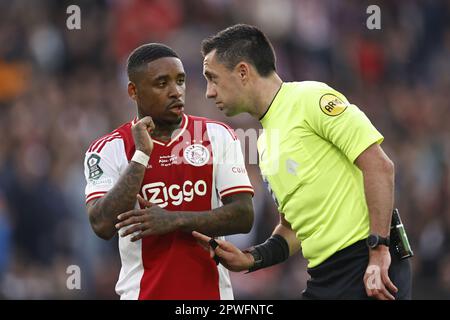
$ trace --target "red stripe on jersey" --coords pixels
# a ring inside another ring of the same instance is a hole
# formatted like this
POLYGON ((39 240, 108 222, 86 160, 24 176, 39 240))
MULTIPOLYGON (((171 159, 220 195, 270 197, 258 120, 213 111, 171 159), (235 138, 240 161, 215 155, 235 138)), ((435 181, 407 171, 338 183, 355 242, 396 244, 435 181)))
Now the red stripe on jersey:
POLYGON ((248 188, 252 190, 253 190, 253 187, 248 185, 243 185, 245 186, 235 186, 219 191, 219 194, 222 194, 235 189, 248 188))
POLYGON ((94 153, 95 152, 99 153, 107 143, 116 139, 121 139, 121 137, 119 136, 114 136, 110 137, 102 141, 102 142, 98 147, 94 149, 94 153))
POLYGON ((92 192, 86 196, 86 198, 90 197, 94 195, 100 194, 104 194, 108 192, 106 191, 95 191, 97 192, 92 192))
POLYGON ((227 130, 230 134, 232 136, 233 140, 237 140, 237 137, 233 129, 224 123, 217 121, 209 120, 205 122, 208 123, 212 123, 220 125, 227 129, 227 130))
POLYGON ((91 144, 89 148, 88 147, 88 152, 92 152, 93 149, 102 141, 107 138, 111 136, 111 134, 107 134, 109 135, 103 136, 97 139, 92 143, 91 144))
POLYGON ((95 196, 86 200, 85 202, 86 204, 92 201, 93 200, 100 198, 101 198, 105 195, 99 195, 95 196))
POLYGON ((88 149, 88 152, 93 152, 93 151, 100 143, 106 139, 110 138, 110 137, 119 135, 119 133, 117 132, 113 132, 113 133, 103 136, 99 138, 93 142, 91 144, 88 149))
POLYGON ((107 192, 93 192, 86 196, 86 204, 92 200, 99 198, 104 196, 107 192))
POLYGON ((225 197, 240 193, 248 193, 252 194, 253 197, 254 193, 253 189, 247 188, 243 188, 241 189, 234 190, 228 191, 228 192, 221 195, 221 199, 225 197))

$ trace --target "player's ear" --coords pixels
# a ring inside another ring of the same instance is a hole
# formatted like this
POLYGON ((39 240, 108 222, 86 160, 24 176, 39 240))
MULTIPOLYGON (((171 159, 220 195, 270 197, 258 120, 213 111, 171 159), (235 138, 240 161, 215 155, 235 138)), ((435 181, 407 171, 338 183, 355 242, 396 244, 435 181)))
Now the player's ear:
POLYGON ((137 100, 137 90, 136 86, 133 82, 129 81, 128 84, 128 93, 129 97, 135 101, 137 100))

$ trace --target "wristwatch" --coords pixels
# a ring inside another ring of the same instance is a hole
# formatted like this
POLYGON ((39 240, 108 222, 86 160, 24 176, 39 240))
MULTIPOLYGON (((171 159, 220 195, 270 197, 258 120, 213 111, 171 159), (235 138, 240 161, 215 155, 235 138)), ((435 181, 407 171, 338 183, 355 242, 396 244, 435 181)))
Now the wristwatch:
POLYGON ((382 245, 389 247, 390 243, 390 239, 388 235, 388 237, 382 237, 378 235, 374 234, 370 234, 366 241, 367 246, 371 249, 375 249, 377 246, 382 245))

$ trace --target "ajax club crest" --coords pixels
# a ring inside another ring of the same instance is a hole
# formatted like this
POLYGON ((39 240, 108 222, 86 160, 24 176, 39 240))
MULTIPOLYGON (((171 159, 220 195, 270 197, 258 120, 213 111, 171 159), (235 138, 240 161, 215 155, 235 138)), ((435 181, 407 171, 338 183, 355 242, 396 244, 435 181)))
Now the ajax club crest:
POLYGON ((184 153, 184 157, 186 161, 190 164, 194 166, 202 166, 206 164, 209 160, 210 155, 208 149, 204 146, 200 144, 193 144, 185 148, 184 153))

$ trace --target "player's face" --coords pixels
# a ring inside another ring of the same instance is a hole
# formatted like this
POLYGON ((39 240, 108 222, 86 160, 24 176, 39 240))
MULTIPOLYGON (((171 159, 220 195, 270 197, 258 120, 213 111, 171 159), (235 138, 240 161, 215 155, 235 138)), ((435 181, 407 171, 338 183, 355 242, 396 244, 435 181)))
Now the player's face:
POLYGON ((210 99, 214 99, 216 106, 228 116, 232 116, 244 111, 241 97, 243 94, 243 88, 242 86, 236 70, 230 70, 223 64, 218 61, 215 55, 215 49, 205 56, 203 66, 203 73, 207 81, 206 97, 210 99))
POLYGON ((140 117, 147 116, 151 116, 157 124, 167 125, 176 124, 181 122, 184 109, 185 95, 185 77, 186 77, 182 63, 179 58, 169 57, 165 57, 153 61, 148 64, 147 70, 142 72, 136 84, 136 100, 140 117))

